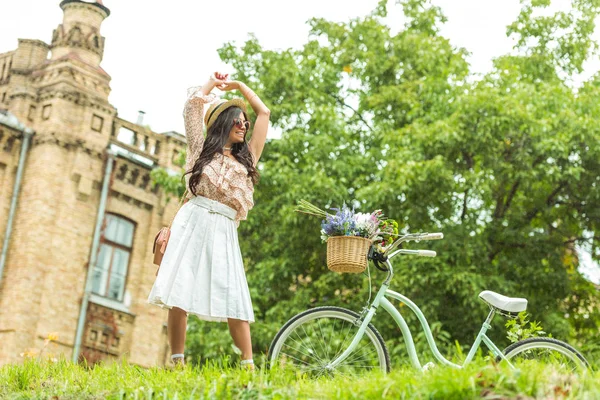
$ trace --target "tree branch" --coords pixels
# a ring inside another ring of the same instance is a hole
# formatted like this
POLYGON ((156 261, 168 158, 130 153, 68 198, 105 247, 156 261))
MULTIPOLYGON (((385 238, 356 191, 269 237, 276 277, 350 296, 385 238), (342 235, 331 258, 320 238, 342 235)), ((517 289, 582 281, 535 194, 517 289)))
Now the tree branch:
POLYGON ((523 243, 514 243, 498 241, 496 242, 497 246, 496 250, 492 251, 488 257, 488 261, 491 262, 495 259, 496 256, 506 248, 527 248, 527 244, 523 243))
POLYGON ((496 206, 493 214, 493 218, 495 219, 499 219, 502 211, 503 203, 503 197, 504 195, 503 190, 500 190, 498 196, 496 200, 496 206))
POLYGON ((520 184, 520 179, 517 179, 517 180, 513 185, 506 200, 506 201, 503 206, 500 217, 501 219, 506 213, 506 212, 510 206, 516 192, 520 184))
POLYGON ((335 94, 331 94, 331 95, 339 104, 348 108, 354 112, 355 114, 364 124, 371 132, 374 132, 373 128, 372 128, 358 111, 349 105, 347 104, 340 98, 336 95, 335 94))
MULTIPOLYGON (((465 218, 467 213, 467 201, 469 192, 469 188, 467 188, 464 193, 463 202, 463 204, 461 216, 461 221, 464 221, 465 218)), ((466 164, 467 170, 471 170, 473 168, 474 164, 473 156, 465 151, 463 151, 463 156, 465 160, 466 164)))
POLYGON ((461 216, 461 221, 464 221, 467 211, 467 200, 469 191, 468 187, 464 192, 463 205, 461 216))
POLYGON ((594 237, 585 238, 587 237, 576 237, 571 239, 570 239, 563 242, 565 245, 574 243, 579 242, 585 242, 590 241, 588 242, 593 242, 594 237))
MULTIPOLYGON (((546 206, 550 206, 553 205, 554 198, 555 198, 562 189, 568 185, 567 181, 562 181, 557 188, 553 190, 547 198, 545 204, 546 202, 546 206)), ((528 225, 534 217, 541 211, 541 207, 535 207, 535 208, 528 213, 527 213, 525 217, 525 221, 526 221, 528 225)))

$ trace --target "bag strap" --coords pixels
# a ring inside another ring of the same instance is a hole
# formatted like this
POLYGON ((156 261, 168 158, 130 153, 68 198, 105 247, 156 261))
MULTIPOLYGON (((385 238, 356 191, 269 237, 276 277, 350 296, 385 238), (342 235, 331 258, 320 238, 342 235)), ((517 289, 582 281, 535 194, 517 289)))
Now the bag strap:
POLYGON ((170 229, 177 213, 182 206, 182 204, 184 200, 185 199, 188 192, 188 189, 187 186, 180 200, 177 211, 173 217, 169 225, 169 229, 170 229))

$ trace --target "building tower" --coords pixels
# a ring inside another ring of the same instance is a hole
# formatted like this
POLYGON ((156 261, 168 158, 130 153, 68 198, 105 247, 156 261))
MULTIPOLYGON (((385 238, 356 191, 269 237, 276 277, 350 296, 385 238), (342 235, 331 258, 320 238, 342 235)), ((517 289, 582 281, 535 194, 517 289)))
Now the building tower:
POLYGON ((51 44, 52 56, 51 60, 56 60, 69 55, 75 55, 83 61, 94 67, 99 67, 103 55, 105 38, 100 35, 100 31, 101 23, 110 15, 110 11, 100 2, 95 2, 91 3, 78 0, 63 0, 60 5, 64 12, 63 22, 54 30, 51 44))
POLYGON ((19 361, 19 354, 29 349, 40 349, 48 333, 57 333, 58 339, 52 352, 70 358, 73 352, 79 316, 84 314, 81 354, 91 360, 126 357, 135 364, 150 366, 164 363, 166 352, 165 312, 148 306, 145 301, 154 280, 151 251, 154 234, 169 221, 176 209, 176 200, 167 203, 163 193, 151 184, 149 173, 155 167, 177 168, 173 165, 174 155, 185 146, 185 138, 174 132, 159 134, 118 117, 116 108, 108 102, 111 78, 100 66, 104 51, 105 39, 100 33, 102 23, 111 13, 100 1, 63 0, 60 5, 64 13, 63 22, 54 30, 50 46, 39 40, 19 39, 17 49, 0 55, 0 107, 13 116, 0 119, 0 244, 7 240, 5 266, 0 265, 0 328, 0 364, 19 361), (25 128, 35 131, 29 147, 23 151, 25 128), (92 283, 90 296, 83 296, 89 269, 92 283), (89 307, 82 307, 82 299, 89 297, 89 307), (13 193, 17 193, 16 207, 11 205, 13 193))

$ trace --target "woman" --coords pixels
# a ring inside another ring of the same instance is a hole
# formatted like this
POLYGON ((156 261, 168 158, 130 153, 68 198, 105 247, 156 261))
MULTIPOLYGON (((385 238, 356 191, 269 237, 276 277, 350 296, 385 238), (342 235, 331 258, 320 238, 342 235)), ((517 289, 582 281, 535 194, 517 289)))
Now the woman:
POLYGON ((270 111, 256 94, 243 83, 229 80, 226 74, 216 73, 203 86, 189 89, 184 109, 185 132, 187 140, 186 179, 189 200, 179 210, 173 221, 170 238, 154 285, 147 301, 168 309, 168 335, 174 364, 184 364, 184 348, 188 313, 205 320, 228 322, 229 330, 235 344, 241 351, 241 364, 253 370, 252 350, 249 323, 255 321, 237 235, 237 227, 253 206, 253 187, 259 178, 256 166, 264 147, 269 123, 270 111), (246 141, 249 125, 245 102, 239 98, 227 101, 219 100, 210 105, 204 116, 204 105, 216 99, 211 92, 215 87, 224 91, 239 90, 249 103, 257 116, 251 140, 246 141), (207 130, 206 140, 203 133, 204 125, 207 130))

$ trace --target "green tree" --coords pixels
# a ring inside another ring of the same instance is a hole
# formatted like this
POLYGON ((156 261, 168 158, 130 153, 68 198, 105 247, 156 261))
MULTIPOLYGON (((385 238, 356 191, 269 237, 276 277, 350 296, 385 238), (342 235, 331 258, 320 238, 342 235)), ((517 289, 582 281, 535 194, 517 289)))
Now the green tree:
MULTIPOLYGON (((334 304, 360 309, 368 298, 367 281, 361 276, 336 275, 325 268, 325 247, 319 240, 319 221, 293 212, 298 198, 329 208, 349 201, 362 210, 383 209, 386 215, 399 220, 401 231, 443 231, 447 239, 426 246, 439 251, 437 259, 403 259, 397 265, 394 286, 420 304, 430 320, 442 342, 448 344, 450 335, 463 343, 471 342, 487 310, 474 300, 483 288, 529 299, 529 313, 556 337, 584 340, 599 331, 598 291, 579 274, 575 247, 598 231, 600 196, 600 117, 598 101, 600 78, 597 74, 576 91, 571 82, 597 48, 591 37, 599 10, 598 0, 574 0, 571 10, 540 18, 534 11, 550 1, 523 1, 522 12, 506 32, 518 41, 513 53, 495 59, 492 71, 481 77, 470 73, 465 49, 455 47, 438 32, 446 17, 427 0, 405 0, 398 2, 406 17, 405 27, 394 35, 383 21, 388 11, 385 0, 369 15, 342 24, 313 18, 308 42, 301 49, 265 50, 253 36, 240 47, 231 42, 220 49, 220 57, 236 69, 236 78, 248 82, 270 106, 273 125, 283 133, 281 139, 269 141, 259 165, 262 177, 255 194, 256 206, 239 230, 258 323, 253 334, 257 350, 264 351, 279 327, 292 315, 314 305, 334 304)), ((194 338, 196 353, 206 355, 225 343, 200 322, 195 330, 206 332, 194 338)), ((381 320, 375 321, 395 353, 403 348, 397 329, 381 320)), ((498 340, 505 339, 500 318, 494 332, 498 340)), ((597 260, 597 239, 592 239, 597 260)), ((416 321, 406 314, 410 325, 416 321)))

